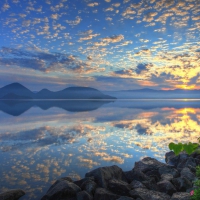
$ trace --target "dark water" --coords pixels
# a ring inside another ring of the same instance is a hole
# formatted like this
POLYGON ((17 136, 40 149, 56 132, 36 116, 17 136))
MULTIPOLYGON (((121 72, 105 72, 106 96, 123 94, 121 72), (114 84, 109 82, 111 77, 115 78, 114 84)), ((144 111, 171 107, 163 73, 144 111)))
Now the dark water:
POLYGON ((97 167, 117 164, 125 171, 133 168, 134 162, 146 156, 152 156, 164 162, 164 155, 168 148, 169 142, 196 142, 200 134, 200 100, 157 100, 130 100, 126 101, 107 102, 105 101, 30 101, 0 101, 0 173, 1 177, 0 182, 0 193, 9 189, 20 188, 26 191, 26 195, 22 199, 40 199, 54 181, 60 177, 67 176, 77 179, 84 177, 85 173, 97 167))

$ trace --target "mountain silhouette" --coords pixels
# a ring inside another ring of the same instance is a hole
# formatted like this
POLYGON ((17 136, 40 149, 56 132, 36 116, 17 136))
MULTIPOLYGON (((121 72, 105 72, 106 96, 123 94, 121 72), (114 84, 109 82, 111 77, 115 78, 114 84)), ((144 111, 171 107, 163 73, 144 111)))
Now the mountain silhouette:
POLYGON ((43 89, 40 91, 35 93, 31 91, 30 90, 19 83, 13 83, 1 88, 0 89, 0 99, 14 100, 27 99, 112 99, 112 100, 117 98, 104 94, 98 90, 90 87, 70 87, 60 91, 54 92, 51 91, 47 89, 43 89))

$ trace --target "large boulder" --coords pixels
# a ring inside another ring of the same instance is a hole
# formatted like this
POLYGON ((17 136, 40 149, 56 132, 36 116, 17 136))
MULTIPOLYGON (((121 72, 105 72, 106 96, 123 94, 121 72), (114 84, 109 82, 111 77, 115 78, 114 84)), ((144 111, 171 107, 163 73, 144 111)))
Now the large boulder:
POLYGON ((120 198, 120 196, 109 191, 103 188, 97 188, 95 192, 94 199, 97 200, 115 200, 120 198))
POLYGON ((155 180, 153 179, 146 181, 142 181, 142 182, 146 187, 146 188, 150 190, 159 191, 158 187, 155 180))
POLYGON ((81 189, 86 191, 90 194, 94 195, 94 193, 97 187, 97 185, 94 181, 90 180, 86 180, 86 181, 82 183, 81 188, 81 189))
POLYGON ((191 199, 190 196, 191 198, 190 194, 191 193, 181 192, 176 192, 178 193, 174 193, 171 198, 171 200, 190 200, 191 199))
POLYGON ((165 155, 165 160, 168 165, 171 165, 177 167, 179 163, 180 162, 185 161, 189 156, 189 155, 183 152, 182 152, 178 155, 177 156, 173 153, 175 152, 170 151, 172 152, 167 152, 165 155))
POLYGON ((180 175, 178 171, 178 169, 177 171, 174 167, 167 165, 165 166, 163 166, 158 169, 160 170, 158 170, 160 175, 167 174, 172 174, 173 177, 176 178, 180 175))
POLYGON ((185 192, 187 189, 192 188, 192 184, 187 178, 183 177, 177 177, 179 178, 175 178, 171 180, 172 183, 175 187, 178 192, 185 192))
POLYGON ((0 200, 17 200, 24 195, 25 195, 25 192, 23 190, 19 189, 12 189, 14 190, 9 190, 5 192, 0 194, 0 200))
POLYGON ((121 197, 116 200, 135 200, 133 198, 125 196, 121 196, 121 197))
POLYGON ((82 184, 86 181, 94 181, 94 177, 85 177, 85 178, 78 180, 74 181, 74 182, 77 186, 81 187, 82 184))
POLYGON ((196 167, 196 162, 195 158, 189 157, 190 158, 180 160, 177 166, 177 170, 181 171, 183 168, 191 166, 194 167, 196 167))
POLYGON ((130 189, 131 191, 131 186, 126 182, 120 180, 112 179, 110 181, 109 179, 108 186, 109 190, 116 194, 121 195, 125 195, 129 194, 130 189))
POLYGON ((155 178, 154 179, 157 183, 159 181, 161 177, 159 171, 157 170, 151 170, 146 173, 144 174, 151 178, 155 178))
POLYGON ((60 181, 56 181, 56 183, 51 186, 49 190, 48 190, 46 194, 41 200, 59 200, 63 198, 75 197, 77 193, 81 191, 80 187, 79 187, 75 184, 74 183, 67 180, 58 180, 60 181))
POLYGON ((161 181, 157 183, 159 190, 159 191, 167 194, 171 196, 172 194, 176 192, 176 188, 174 187, 172 183, 166 180, 162 181, 161 181))
POLYGON ((164 193, 158 192, 159 191, 154 191, 142 188, 138 188, 130 191, 130 196, 134 198, 139 198, 143 200, 170 200, 170 196, 164 193))
POLYGON ((127 182, 126 178, 122 169, 115 165, 114 166, 106 167, 101 167, 94 170, 85 174, 86 177, 90 177, 93 176, 95 180, 95 181, 98 185, 98 186, 103 188, 107 188, 108 182, 109 180, 114 179, 121 180, 127 182))
POLYGON ((147 176, 141 171, 137 169, 132 169, 132 170, 125 172, 124 173, 128 182, 130 183, 131 182, 134 180, 141 181, 146 181, 151 179, 147 176))
POLYGON ((146 188, 146 187, 142 182, 135 180, 133 180, 130 184, 130 185, 132 189, 141 188, 146 188))
POLYGON ((193 181, 197 178, 196 177, 191 171, 189 168, 186 167, 182 169, 181 173, 181 177, 185 177, 186 178, 190 181, 192 182, 193 181))
POLYGON ((135 162, 134 170, 136 170, 141 171, 145 173, 151 170, 155 170, 158 169, 163 166, 165 166, 167 165, 163 163, 158 161, 158 160, 155 159, 150 157, 146 157, 141 160, 142 161, 135 162))
POLYGON ((79 200, 93 200, 93 196, 92 196, 85 191, 80 191, 82 192, 78 192, 76 196, 76 199, 79 200))
POLYGON ((172 174, 162 174, 161 177, 161 181, 164 180, 170 181, 174 178, 172 174))

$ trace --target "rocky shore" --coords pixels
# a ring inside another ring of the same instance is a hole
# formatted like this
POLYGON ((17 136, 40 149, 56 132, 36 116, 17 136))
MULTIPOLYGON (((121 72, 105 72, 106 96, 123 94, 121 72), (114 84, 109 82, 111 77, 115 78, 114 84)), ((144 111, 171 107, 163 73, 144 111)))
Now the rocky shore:
MULTIPOLYGON (((125 172, 117 166, 101 167, 89 172, 85 174, 85 178, 74 182, 70 177, 65 177, 58 180, 53 184, 42 198, 41 200, 190 200, 190 191, 194 190, 193 182, 196 178, 195 174, 197 165, 200 165, 200 155, 196 153, 190 154, 182 153, 176 157, 173 151, 166 153, 165 158, 166 163, 162 163, 155 159, 150 157, 146 157, 137 162, 136 161, 133 169, 125 172)), ((22 190, 11 190, 4 193, 0 194, 0 200, 16 200, 25 194, 22 190)))

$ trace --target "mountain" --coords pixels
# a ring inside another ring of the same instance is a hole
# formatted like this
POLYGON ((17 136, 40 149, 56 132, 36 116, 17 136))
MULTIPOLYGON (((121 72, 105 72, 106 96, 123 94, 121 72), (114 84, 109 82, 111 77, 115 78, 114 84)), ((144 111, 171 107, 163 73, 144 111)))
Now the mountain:
POLYGON ((82 99, 109 99, 116 99, 116 98, 109 95, 106 95, 96 89, 88 87, 70 87, 60 91, 54 92, 51 91, 47 89, 42 89, 41 91, 37 92, 36 93, 31 91, 22 85, 18 83, 13 83, 1 88, 0 89, 0 99, 8 100, 33 99, 82 99))
POLYGON ((145 89, 133 90, 129 90, 111 91, 104 91, 104 94, 108 94, 117 98, 118 99, 200 99, 200 90, 184 90, 180 89, 170 90, 155 90, 147 88, 143 88, 145 89))
POLYGON ((33 98, 34 94, 33 92, 32 92, 28 89, 22 85, 18 83, 13 83, 11 84, 10 84, 2 88, 0 88, 0 98, 3 99, 7 99, 5 98, 11 99, 15 99, 15 98, 19 99, 24 97, 29 98, 33 98))

